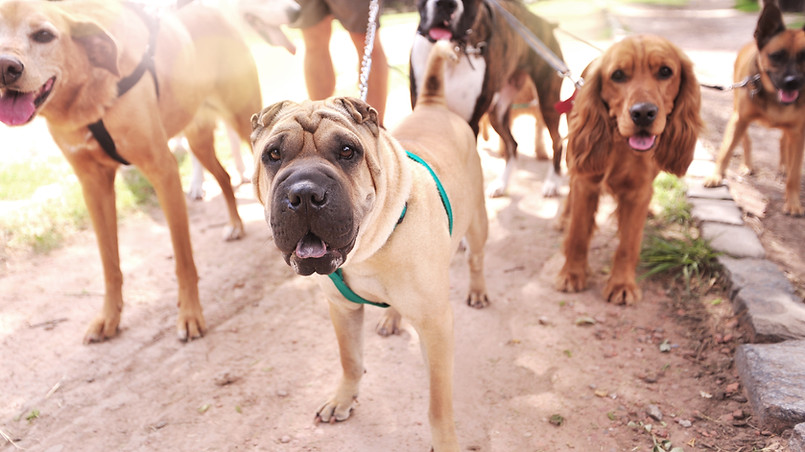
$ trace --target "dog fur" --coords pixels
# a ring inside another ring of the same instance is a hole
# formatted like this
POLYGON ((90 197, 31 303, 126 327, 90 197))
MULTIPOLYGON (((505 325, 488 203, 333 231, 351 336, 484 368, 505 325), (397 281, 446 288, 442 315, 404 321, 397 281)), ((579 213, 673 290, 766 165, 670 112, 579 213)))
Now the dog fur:
POLYGON ((567 223, 563 249, 566 261, 557 278, 556 289, 565 292, 578 292, 587 286, 589 247, 594 228, 595 216, 600 196, 605 190, 611 193, 617 202, 618 244, 609 278, 603 291, 605 300, 619 304, 631 304, 642 298, 635 277, 643 231, 653 190, 652 182, 660 170, 683 176, 692 160, 697 137, 702 127, 699 86, 692 69, 692 63, 682 51, 665 39, 650 35, 628 37, 615 44, 585 69, 583 76, 585 83, 577 95, 574 107, 569 117, 568 152, 567 156, 570 179, 570 190, 562 220, 567 223))
POLYGON ((780 169, 786 176, 783 213, 794 216, 801 216, 805 213, 800 200, 801 169, 805 144, 805 73, 805 29, 786 30, 780 10, 774 2, 766 1, 759 17, 755 33, 755 42, 747 44, 739 52, 735 62, 734 79, 736 83, 756 75, 760 76, 759 82, 750 82, 746 87, 735 89, 733 109, 716 162, 714 173, 706 179, 705 186, 712 187, 721 185, 734 149, 741 141, 744 149, 741 173, 748 174, 752 172, 751 143, 747 130, 751 123, 757 122, 766 127, 781 129, 782 133, 780 144, 780 169))
MULTIPOLYGON (((484 0, 418 0, 420 21, 411 54, 410 77, 411 99, 414 104, 425 79, 422 75, 429 52, 435 40, 448 39, 464 51, 460 63, 447 72, 445 84, 449 108, 464 118, 478 136, 480 118, 488 111, 491 125, 500 136, 504 146, 505 168, 500 178, 491 184, 487 191, 493 198, 507 194, 510 177, 516 169, 517 144, 510 130, 511 105, 522 85, 522 77, 527 76, 536 88, 540 111, 545 125, 551 137, 554 155, 562 155, 562 141, 559 131, 559 114, 553 106, 560 100, 560 88, 563 80, 551 66, 529 46, 521 36, 516 33, 500 14, 495 12, 484 0)), ((500 4, 523 24, 558 57, 562 58, 561 48, 553 33, 555 26, 534 14, 519 0, 499 0, 500 4)))
POLYGON ((428 71, 428 81, 413 112, 390 134, 379 125, 376 111, 363 101, 350 98, 333 98, 323 101, 283 102, 267 108, 253 118, 255 163, 254 185, 276 244, 286 261, 301 275, 317 273, 330 305, 330 313, 339 344, 343 375, 335 393, 318 409, 317 419, 326 423, 348 419, 364 370, 362 362, 362 335, 363 305, 348 301, 326 276, 340 268, 349 287, 362 297, 390 305, 389 309, 409 320, 421 339, 429 372, 430 394, 429 418, 435 452, 459 452, 453 417, 452 396, 453 354, 453 315, 448 297, 450 259, 465 236, 469 247, 470 287, 468 302, 482 307, 488 303, 483 272, 483 250, 488 228, 482 181, 482 172, 473 133, 465 121, 446 108, 443 92, 444 59, 456 56, 447 44, 435 48, 428 71), (406 156, 407 149, 429 163, 445 188, 455 215, 452 236, 448 228, 448 217, 434 180, 426 169, 406 156))
POLYGON ((37 114, 45 117, 52 136, 78 176, 95 232, 104 269, 105 294, 102 312, 90 323, 84 342, 101 341, 117 334, 123 303, 113 181, 120 164, 105 153, 86 127, 102 118, 122 157, 140 169, 153 185, 171 233, 179 288, 177 331, 182 340, 200 337, 206 328, 198 293, 198 277, 192 253, 187 211, 176 161, 168 147, 168 138, 183 131, 200 162, 218 179, 231 216, 224 238, 237 239, 244 234, 229 176, 215 156, 213 133, 216 117, 221 117, 247 139, 250 133, 250 115, 261 107, 260 91, 254 60, 238 32, 213 9, 191 4, 172 15, 160 16, 154 58, 155 78, 147 70, 130 91, 118 97, 118 81, 134 72, 147 50, 150 35, 146 20, 123 2, 104 0, 85 0, 68 2, 6 1, 0 4, 0 65, 3 120, 13 126, 27 123, 37 114))

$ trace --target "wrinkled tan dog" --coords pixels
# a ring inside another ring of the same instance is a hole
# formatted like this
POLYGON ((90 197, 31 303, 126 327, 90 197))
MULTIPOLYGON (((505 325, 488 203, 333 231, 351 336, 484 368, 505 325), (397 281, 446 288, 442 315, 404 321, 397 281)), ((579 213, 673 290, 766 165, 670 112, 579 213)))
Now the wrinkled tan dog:
POLYGON ((336 392, 318 409, 317 418, 325 423, 348 419, 364 370, 362 359, 363 302, 385 303, 409 320, 419 334, 429 371, 430 393, 430 424, 435 452, 459 452, 454 423, 452 401, 453 351, 453 316, 448 297, 450 260, 465 235, 469 246, 470 286, 469 303, 480 308, 488 303, 483 272, 483 251, 488 228, 482 183, 482 173, 473 132, 464 120, 446 109, 442 87, 445 57, 456 58, 448 43, 432 53, 426 86, 412 114, 391 135, 379 126, 375 109, 357 99, 336 97, 322 102, 278 103, 254 116, 252 138, 255 155, 255 187, 276 244, 287 262, 301 275, 319 274, 320 282, 330 302, 330 313, 339 344, 343 375, 336 392), (405 155, 408 150, 425 162, 405 155))
POLYGON ((215 156, 212 133, 218 114, 246 140, 251 132, 249 118, 261 105, 256 68, 248 48, 235 30, 214 10, 192 4, 175 14, 153 17, 134 4, 107 0, 83 0, 67 2, 8 1, 0 3, 0 120, 9 125, 27 124, 38 114, 46 118, 51 134, 72 166, 80 182, 95 231, 104 268, 105 296, 102 312, 90 325, 84 342, 99 341, 116 335, 123 305, 113 181, 120 164, 135 164, 153 184, 169 226, 175 255, 178 284, 178 335, 182 340, 200 337, 206 327, 198 294, 198 277, 192 254, 186 206, 176 161, 167 145, 168 138, 183 131, 197 157, 219 182, 229 208, 230 222, 224 238, 237 239, 244 233, 228 175, 215 156))

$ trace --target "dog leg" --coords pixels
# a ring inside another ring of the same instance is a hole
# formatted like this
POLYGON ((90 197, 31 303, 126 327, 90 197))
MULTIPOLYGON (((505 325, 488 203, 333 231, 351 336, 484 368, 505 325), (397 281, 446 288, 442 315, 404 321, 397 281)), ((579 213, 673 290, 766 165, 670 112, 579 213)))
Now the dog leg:
POLYGON ((488 298, 484 274, 484 249, 488 236, 488 218, 483 199, 480 200, 481 207, 475 209, 474 214, 475 216, 472 221, 465 237, 468 245, 468 260, 470 275, 470 282, 469 293, 467 299, 467 304, 472 307, 480 309, 488 306, 490 302, 488 298))
POLYGON ((377 334, 383 337, 387 337, 392 335, 399 334, 399 328, 401 321, 401 314, 392 307, 388 307, 375 328, 377 334))
POLYGON ((726 174, 726 170, 733 152, 735 148, 745 134, 747 130, 749 123, 740 119, 742 118, 734 111, 726 127, 723 141, 716 160, 716 166, 712 175, 706 178, 704 182, 704 187, 715 187, 723 185, 723 180, 726 174))
POLYGON ((790 158, 789 151, 791 150, 789 147, 787 137, 787 133, 783 131, 780 141, 780 154, 779 161, 778 170, 781 175, 787 175, 787 168, 790 167, 790 158))
POLYGON ((798 217, 803 216, 805 213, 801 204, 799 195, 800 187, 801 169, 803 157, 803 148, 805 148, 805 131, 793 128, 785 131, 786 137, 784 140, 786 146, 788 159, 787 168, 785 194, 785 204, 783 210, 785 214, 798 217))
POLYGON ((434 452, 460 452, 455 428, 452 396, 453 390, 454 345, 452 308, 447 297, 447 288, 439 301, 433 299, 420 302, 423 309, 418 312, 427 314, 412 318, 411 322, 420 337, 424 357, 428 371, 430 396, 429 409, 429 418, 434 452))
POLYGON ((538 160, 549 160, 550 158, 546 150, 545 141, 544 137, 546 129, 545 125, 541 118, 541 114, 534 107, 529 109, 532 113, 534 117, 535 127, 535 155, 538 160))
POLYGON ((491 125, 499 136, 501 141, 501 146, 506 164, 503 172, 496 182, 491 183, 488 192, 489 196, 494 198, 504 196, 508 193, 508 187, 512 173, 516 170, 517 144, 510 129, 511 105, 513 97, 517 92, 517 88, 511 85, 506 85, 499 94, 493 110, 489 112, 489 120, 491 125))
POLYGON ((231 153, 240 179, 236 185, 237 186, 250 182, 242 156, 241 147, 242 142, 238 133, 235 129, 225 124, 224 125, 227 131, 227 135, 229 140, 231 153))
POLYGON ((333 423, 337 421, 343 421, 349 418, 354 400, 357 399, 360 381, 364 373, 363 360, 363 340, 362 329, 364 314, 363 305, 356 304, 344 301, 330 301, 329 306, 330 317, 334 327, 339 347, 340 358, 343 374, 334 395, 322 404, 316 412, 316 421, 333 423))
POLYGON ((595 225, 595 216, 598 206, 601 188, 600 176, 596 180, 576 175, 571 177, 571 190, 567 200, 568 204, 566 208, 570 217, 566 235, 563 246, 566 261, 559 273, 555 286, 557 290, 564 292, 578 292, 586 288, 587 267, 589 247, 595 225))
POLYGON ((754 173, 753 167, 752 160, 752 144, 751 139, 748 133, 745 133, 742 140, 743 156, 742 163, 739 169, 739 174, 743 176, 748 176, 754 173))
POLYGON ((104 303, 100 313, 90 324, 84 336, 84 343, 98 342, 116 336, 123 307, 122 289, 123 277, 120 269, 114 184, 116 168, 99 164, 85 153, 64 153, 72 166, 81 184, 84 198, 95 233, 103 266, 105 290, 104 303))
MULTIPOLYGON (((613 260, 611 274, 604 289, 604 298, 608 301, 619 305, 623 304, 629 305, 641 300, 642 294, 636 283, 635 276, 642 240, 644 227, 652 194, 652 190, 620 190, 615 194, 617 203, 618 235, 619 243, 613 260)), ((650 186, 650 182, 646 183, 650 186)))
MULTIPOLYGON (((192 169, 191 174, 191 179, 188 196, 191 200, 202 200, 205 193, 203 188, 204 176, 204 168, 194 153, 190 152, 191 165, 192 169)), ((183 142, 187 140, 182 137, 183 142)))
POLYGON ((224 230, 223 239, 229 241, 242 238, 245 234, 242 222, 238 212, 235 198, 229 175, 216 157, 214 145, 214 132, 215 122, 206 113, 199 113, 184 131, 193 152, 201 163, 214 177, 222 190, 222 194, 226 202, 229 214, 229 227, 224 230))

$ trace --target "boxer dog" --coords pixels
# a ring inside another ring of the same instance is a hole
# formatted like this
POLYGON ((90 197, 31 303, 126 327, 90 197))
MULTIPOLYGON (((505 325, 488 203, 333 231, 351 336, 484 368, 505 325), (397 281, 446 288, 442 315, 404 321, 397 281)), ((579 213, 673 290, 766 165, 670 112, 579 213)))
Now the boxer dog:
POLYGON ((457 57, 448 43, 435 47, 427 72, 427 81, 414 111, 391 134, 378 125, 377 111, 358 99, 338 98, 298 104, 287 101, 270 106, 252 118, 255 165, 254 186, 276 245, 286 262, 300 275, 316 274, 329 301, 331 318, 338 339, 343 374, 338 387, 317 411, 317 419, 326 423, 348 419, 364 370, 362 359, 363 303, 384 304, 410 321, 420 337, 429 373, 430 396, 429 415, 433 447, 436 452, 459 452, 452 407, 453 345, 453 317, 449 298, 449 265, 462 237, 466 237, 469 251, 470 284, 468 302, 480 308, 488 304, 483 269, 483 251, 488 227, 482 183, 482 171, 473 132, 464 120, 447 109, 443 93, 444 59, 457 57))
MULTIPOLYGON (((528 77, 536 88, 540 112, 551 137, 554 156, 562 156, 562 140, 558 131, 560 115, 553 106, 559 101, 562 79, 553 68, 528 45, 500 14, 495 14, 485 0, 417 0, 420 19, 410 57, 410 86, 412 103, 414 105, 426 79, 424 75, 428 55, 436 40, 448 40, 461 50, 460 63, 447 71, 445 85, 448 107, 467 121, 477 136, 481 117, 489 111, 490 122, 504 144, 505 168, 500 178, 491 184, 488 190, 490 196, 496 197, 506 195, 510 178, 516 167, 517 144, 510 130, 510 112, 513 101, 523 83, 523 74, 528 77)), ((558 57, 562 58, 561 48, 553 33, 555 26, 534 14, 519 0, 499 0, 500 4, 523 24, 558 57)))
POLYGON ((216 118, 223 118, 247 140, 250 134, 250 115, 260 107, 260 88, 255 64, 248 47, 239 34, 216 10, 193 4, 174 13, 161 15, 158 20, 133 3, 108 0, 86 0, 67 2, 0 1, 0 121, 11 126, 27 124, 37 115, 43 116, 54 139, 73 168, 81 186, 96 236, 104 271, 105 294, 102 312, 90 323, 84 342, 100 341, 116 335, 123 306, 122 277, 119 258, 114 183, 117 170, 123 163, 137 166, 154 187, 171 233, 179 290, 177 330, 181 340, 199 338, 206 328, 198 293, 198 276, 192 253, 186 205, 176 160, 168 148, 168 138, 183 131, 200 162, 216 177, 228 206, 230 221, 223 235, 230 241, 244 235, 230 179, 215 155, 213 130, 216 118))
POLYGON ((735 82, 747 81, 746 87, 734 89, 734 107, 732 115, 727 125, 723 141, 717 157, 714 173, 705 181, 705 186, 714 187, 722 184, 730 158, 737 144, 742 140, 744 149, 742 171, 747 174, 752 172, 751 151, 751 141, 746 132, 751 123, 757 121, 767 127, 782 129, 780 145, 780 168, 786 175, 785 199, 783 213, 794 216, 802 216, 805 212, 800 201, 800 188, 801 168, 805 143, 805 61, 805 29, 786 29, 781 12, 775 2, 765 1, 755 32, 755 42, 747 44, 739 52, 735 62, 734 75, 735 82))

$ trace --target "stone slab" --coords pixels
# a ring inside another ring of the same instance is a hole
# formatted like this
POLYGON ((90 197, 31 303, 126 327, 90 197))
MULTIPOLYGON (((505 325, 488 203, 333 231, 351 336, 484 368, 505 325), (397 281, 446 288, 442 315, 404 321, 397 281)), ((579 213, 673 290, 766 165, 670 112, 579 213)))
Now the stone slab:
POLYGON ((805 452, 805 423, 797 425, 794 429, 793 434, 789 441, 790 452, 805 452))
POLYGON ((743 225, 743 215, 741 211, 732 200, 696 198, 688 198, 692 205, 692 209, 691 213, 694 219, 705 222, 706 221, 724 223, 734 225, 743 225))
POLYGON ((743 288, 752 286, 767 287, 783 291, 793 296, 795 295, 795 288, 782 272, 777 265, 770 261, 764 259, 748 258, 735 258, 723 255, 718 258, 730 285, 729 290, 731 299, 743 288))
POLYGON ((805 421, 805 340, 789 341, 777 344, 743 344, 738 347, 735 357, 736 368, 753 409, 755 419, 762 429, 779 433, 805 421))
POLYGON ((752 230, 745 226, 730 225, 716 222, 704 222, 700 227, 702 237, 709 241, 712 248, 733 257, 746 258, 761 258, 765 257, 765 251, 760 241, 752 230))
POLYGON ((722 186, 711 188, 704 187, 702 179, 691 179, 686 181, 687 187, 687 191, 686 193, 689 198, 713 199, 722 200, 732 200, 733 198, 727 186, 722 186))

